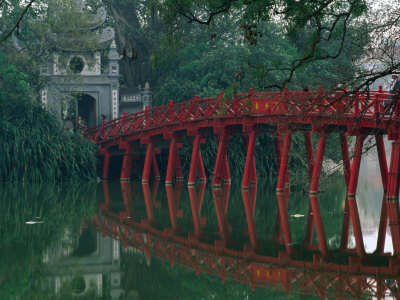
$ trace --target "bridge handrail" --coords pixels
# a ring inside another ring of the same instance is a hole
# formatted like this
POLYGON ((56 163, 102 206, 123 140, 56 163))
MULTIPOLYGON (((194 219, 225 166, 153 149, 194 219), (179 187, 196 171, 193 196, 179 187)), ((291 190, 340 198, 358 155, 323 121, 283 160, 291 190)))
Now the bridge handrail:
MULTIPOLYGON (((314 91, 290 91, 286 90, 277 92, 254 92, 251 88, 248 93, 237 94, 226 100, 223 92, 217 97, 200 98, 196 96, 191 100, 178 103, 169 102, 169 104, 152 108, 147 107, 144 111, 128 114, 124 113, 122 117, 113 120, 96 127, 88 131, 88 135, 96 142, 100 142, 142 130, 146 130, 179 122, 185 122, 215 118, 230 117, 236 117, 242 115, 300 115, 304 117, 322 115, 329 115, 333 118, 373 118, 377 120, 384 118, 385 102, 390 102, 392 95, 383 90, 373 91, 359 91, 354 94, 344 90, 328 92, 321 89, 314 91)), ((390 113, 397 120, 400 116, 400 107, 390 113)))

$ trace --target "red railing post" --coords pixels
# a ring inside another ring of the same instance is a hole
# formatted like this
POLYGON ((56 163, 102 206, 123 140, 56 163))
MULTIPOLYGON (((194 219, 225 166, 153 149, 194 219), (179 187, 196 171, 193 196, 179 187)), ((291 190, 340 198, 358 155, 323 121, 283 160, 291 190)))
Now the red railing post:
POLYGON ((284 88, 284 94, 283 107, 283 111, 284 113, 288 112, 288 88, 286 85, 284 88))
POLYGON ((173 100, 169 100, 169 102, 167 112, 167 116, 168 122, 170 122, 172 118, 171 117, 172 113, 173 115, 173 100))
MULTIPOLYGON (((360 115, 360 102, 359 95, 360 95, 358 91, 356 91, 354 95, 354 100, 355 98, 354 102, 355 116, 357 119, 360 115)), ((355 90, 359 89, 358 88, 356 85, 355 90)))
POLYGON ((147 128, 149 127, 149 114, 148 112, 149 108, 146 104, 144 112, 144 124, 143 122, 144 126, 142 127, 147 128))
POLYGON ((199 115, 199 109, 197 109, 198 105, 199 98, 198 95, 194 95, 193 104, 193 110, 192 108, 193 114, 195 119, 197 119, 199 115))
POLYGON ((397 89, 395 93, 395 96, 393 96, 393 100, 395 101, 395 114, 394 118, 396 121, 400 121, 400 111, 399 94, 399 90, 397 89))
POLYGON ((122 130, 124 134, 127 130, 126 121, 127 117, 127 113, 125 112, 123 112, 122 125, 122 130))

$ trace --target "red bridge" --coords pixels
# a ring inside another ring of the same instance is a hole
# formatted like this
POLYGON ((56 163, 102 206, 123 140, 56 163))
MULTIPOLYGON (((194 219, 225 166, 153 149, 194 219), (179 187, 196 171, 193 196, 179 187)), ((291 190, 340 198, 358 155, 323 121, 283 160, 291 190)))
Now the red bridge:
MULTIPOLYGON (((190 101, 153 108, 108 122, 93 131, 91 137, 99 146, 99 154, 104 156, 103 167, 103 177, 107 178, 112 154, 123 150, 123 159, 120 180, 130 180, 133 154, 145 149, 144 169, 134 171, 142 173, 142 182, 148 182, 151 168, 156 178, 161 177, 155 156, 163 148, 168 148, 168 160, 165 183, 172 184, 174 175, 177 182, 183 179, 178 149, 183 142, 193 144, 188 184, 194 185, 197 171, 201 181, 206 181, 206 176, 200 150, 200 144, 206 137, 215 136, 219 143, 212 180, 213 187, 221 187, 222 182, 231 182, 227 157, 228 141, 233 134, 242 134, 247 140, 246 162, 243 173, 242 188, 247 190, 257 182, 257 172, 254 157, 255 142, 258 134, 264 130, 274 135, 276 155, 279 168, 276 190, 280 215, 279 221, 284 234, 284 243, 290 256, 293 251, 287 208, 289 189, 288 162, 292 133, 298 131, 303 132, 309 169, 310 182, 310 211, 307 232, 311 233, 315 224, 321 253, 324 258, 329 256, 318 198, 319 182, 327 136, 332 132, 339 132, 345 179, 348 188, 343 219, 342 248, 346 250, 351 219, 356 241, 357 255, 361 258, 366 257, 358 212, 356 198, 356 191, 364 141, 367 136, 375 136, 381 172, 382 185, 385 191, 382 202, 382 212, 377 252, 382 254, 387 222, 389 221, 395 255, 400 254, 399 210, 398 199, 399 192, 400 120, 400 105, 395 105, 397 101, 393 95, 389 95, 381 90, 351 94, 345 91, 327 93, 321 89, 317 91, 298 92, 255 93, 251 89, 249 93, 236 95, 229 99, 224 99, 222 92, 219 97, 200 99, 196 96, 190 101), (393 140, 389 172, 387 166, 386 155, 383 139, 384 134, 393 140), (347 140, 348 135, 356 136, 352 164, 351 162, 347 140), (317 152, 314 156, 311 140, 311 132, 319 133, 317 152), (385 108, 385 102, 390 102, 389 106, 385 108)), ((249 232, 254 232, 251 217, 251 201, 244 197, 244 204, 248 218, 249 232)))
MULTIPOLYGON (((368 297, 383 299, 390 295, 399 300, 400 268, 398 257, 381 253, 379 241, 376 252, 363 258, 358 257, 354 251, 342 243, 339 249, 332 249, 333 256, 326 260, 322 257, 317 245, 311 244, 312 232, 308 224, 304 243, 296 248, 296 253, 289 252, 285 245, 280 221, 284 212, 277 210, 275 233, 272 241, 259 241, 253 222, 257 186, 253 185, 249 190, 242 190, 242 195, 246 210, 248 240, 241 249, 237 246, 231 247, 231 227, 227 220, 227 210, 231 184, 224 184, 223 189, 213 189, 212 198, 216 214, 219 235, 212 240, 205 237, 204 227, 211 219, 201 215, 203 201, 206 184, 202 181, 197 189, 193 186, 188 187, 193 230, 186 233, 178 223, 184 216, 183 211, 178 209, 183 182, 165 186, 168 200, 169 224, 165 225, 155 218, 156 211, 161 209, 161 203, 156 200, 160 181, 156 180, 152 189, 147 182, 142 184, 143 194, 139 195, 140 188, 135 187, 132 194, 132 185, 127 182, 121 182, 123 204, 111 200, 107 181, 103 182, 105 201, 100 204, 100 214, 94 218, 94 224, 104 235, 120 240, 125 249, 130 247, 147 257, 153 256, 170 262, 171 266, 178 265, 191 269, 197 275, 203 273, 222 278, 223 282, 230 280, 241 282, 249 285, 253 288, 257 286, 270 288, 284 291, 288 294, 292 292, 339 299, 361 299, 368 297), (141 203, 144 197, 146 216, 140 216, 133 206, 141 203), (265 249, 276 248, 266 254, 265 249)), ((341 239, 349 237, 343 234, 341 239)))

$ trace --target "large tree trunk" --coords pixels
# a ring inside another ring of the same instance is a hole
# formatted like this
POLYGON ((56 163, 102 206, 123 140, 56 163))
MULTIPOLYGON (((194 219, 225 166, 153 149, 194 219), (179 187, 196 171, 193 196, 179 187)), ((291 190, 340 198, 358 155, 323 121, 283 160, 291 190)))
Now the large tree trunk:
POLYGON ((123 56, 120 62, 121 70, 121 75, 123 76, 126 87, 137 87, 139 84, 143 86, 147 82, 151 81, 151 56, 155 42, 151 40, 152 33, 154 31, 151 24, 147 24, 145 29, 138 19, 137 10, 139 4, 138 1, 129 1, 113 0, 102 0, 108 8, 115 21, 116 41, 120 52, 123 56), (133 52, 137 53, 133 57, 133 52))

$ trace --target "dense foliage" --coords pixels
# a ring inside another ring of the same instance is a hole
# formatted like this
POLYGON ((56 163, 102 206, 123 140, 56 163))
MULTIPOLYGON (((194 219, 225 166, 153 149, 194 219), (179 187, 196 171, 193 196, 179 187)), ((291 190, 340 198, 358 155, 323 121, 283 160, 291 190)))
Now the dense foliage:
POLYGON ((89 141, 83 139, 78 135, 68 133, 64 131, 56 117, 38 103, 31 101, 30 90, 26 81, 26 75, 18 70, 15 66, 8 63, 6 55, 0 53, 0 177, 0 181, 50 181, 77 178, 96 178, 96 146, 89 141))

